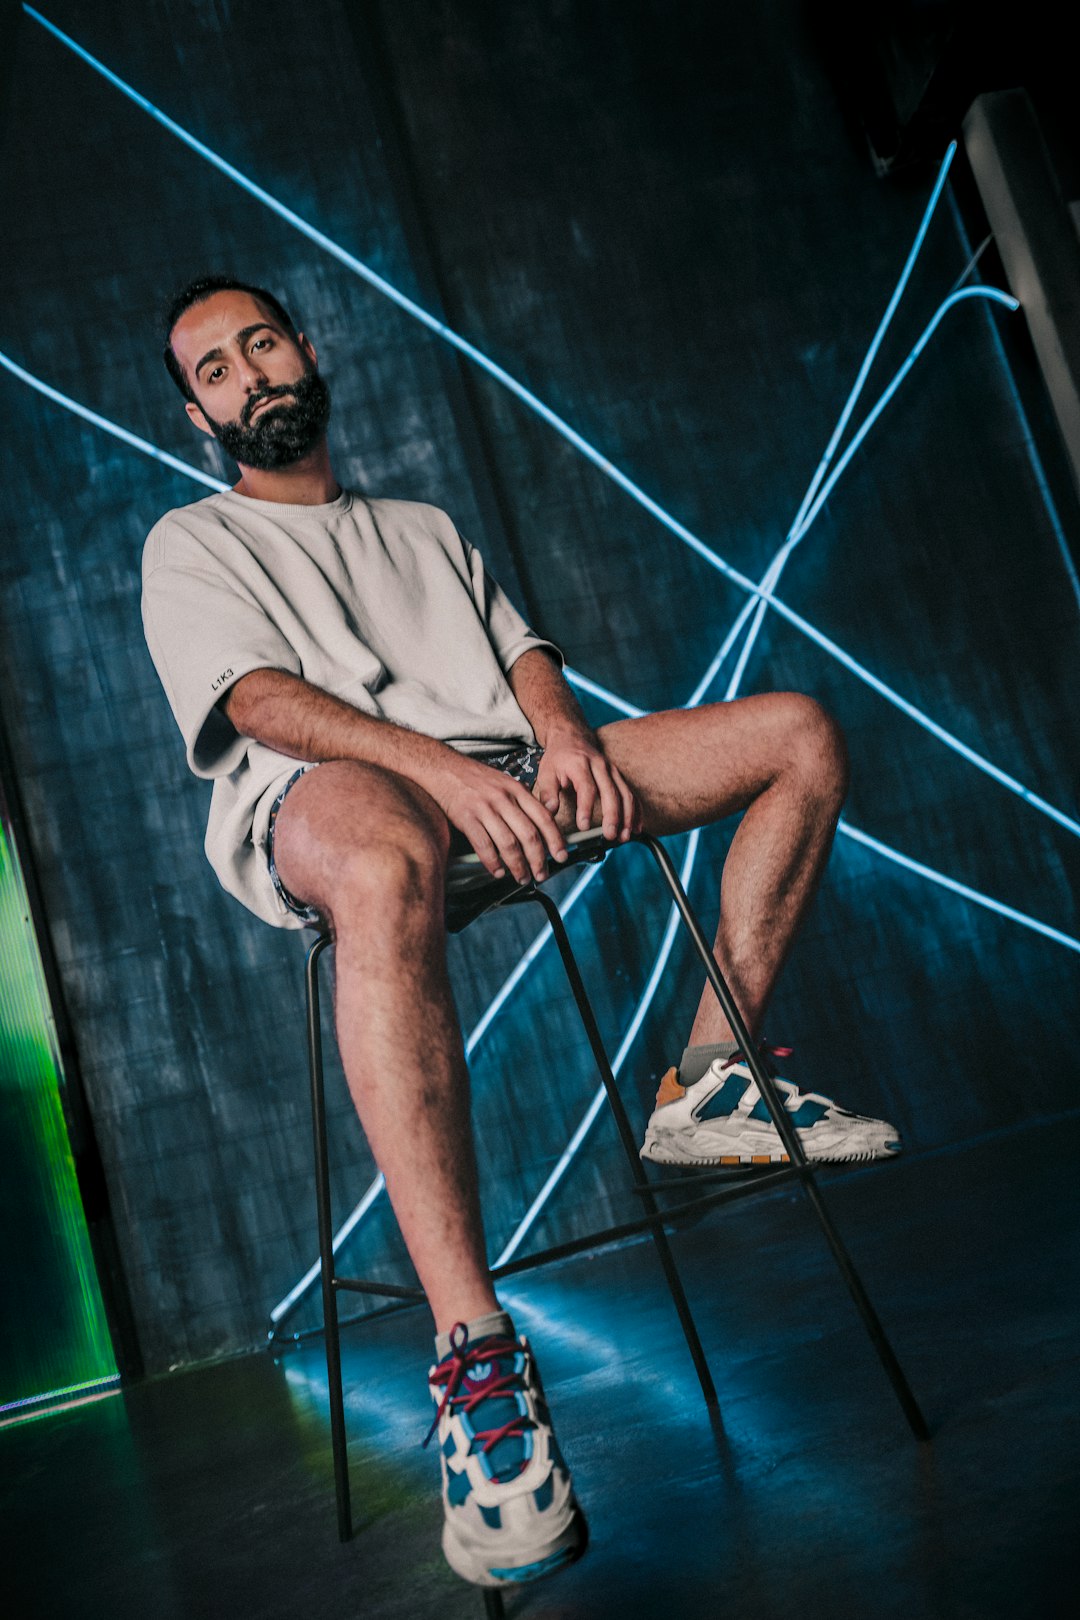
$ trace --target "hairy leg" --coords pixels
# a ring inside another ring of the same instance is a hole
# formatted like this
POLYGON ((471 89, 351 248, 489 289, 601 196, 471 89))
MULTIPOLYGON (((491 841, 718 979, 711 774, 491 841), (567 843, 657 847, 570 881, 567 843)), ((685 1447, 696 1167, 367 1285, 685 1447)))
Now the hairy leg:
POLYGON ((349 1087, 372 1152, 386 1180, 390 1201, 440 1332, 497 1308, 486 1259, 469 1104, 469 1076, 447 969, 444 909, 449 823, 428 793, 399 774, 355 761, 332 761, 301 777, 284 800, 275 828, 275 861, 283 883, 296 898, 318 907, 333 925, 336 959, 335 1021, 339 1048, 349 1087))
MULTIPOLYGON (((645 830, 654 836, 683 832, 744 811, 723 867, 719 924, 715 944, 717 959, 751 1032, 758 1032, 770 996, 828 856, 847 785, 847 755, 840 729, 815 701, 797 694, 781 693, 652 714, 601 726, 597 733, 607 758, 620 769, 641 805, 645 830)), ((731 1039, 731 1031, 707 982, 686 1044, 697 1045, 731 1039)), ((573 795, 567 795, 556 819, 563 831, 576 827, 573 795)))

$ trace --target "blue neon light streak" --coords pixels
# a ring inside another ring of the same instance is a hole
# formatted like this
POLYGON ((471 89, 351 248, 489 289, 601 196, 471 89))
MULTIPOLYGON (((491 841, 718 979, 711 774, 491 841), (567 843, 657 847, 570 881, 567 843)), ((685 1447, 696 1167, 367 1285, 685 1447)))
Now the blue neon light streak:
MULTIPOLYGON (((996 325, 987 315, 987 324, 993 346, 1001 367, 1022 430, 1024 446, 1054 534, 1065 571, 1078 604, 1080 606, 1080 580, 1057 508, 1051 492, 1035 439, 996 325)), ((950 215, 964 251, 971 254, 971 245, 954 196, 950 187, 947 199, 950 215)))
POLYGON ((978 284, 953 291, 939 306, 890 384, 886 388, 857 431, 831 474, 815 499, 795 536, 795 544, 803 536, 824 504, 842 472, 923 351, 945 315, 960 302, 977 298, 1000 304, 1012 311, 1020 307, 1018 301, 998 288, 978 284))
MULTIPOLYGON (((891 704, 974 765, 1065 828, 1080 837, 1080 822, 1035 794, 929 718, 774 595, 734 568, 683 525, 529 390, 453 330, 276 199, 180 126, 29 5, 23 4, 27 14, 184 143, 302 233, 491 374, 679 538, 696 551, 731 582, 774 608, 782 617, 891 704)), ((1018 301, 996 288, 965 288, 956 297, 984 296, 1014 310, 1018 301)))
POLYGON ((901 866, 932 883, 959 895, 972 903, 990 910, 1024 927, 1032 930, 1073 951, 1080 952, 1080 940, 1068 934, 948 876, 898 851, 841 819, 838 832, 871 850, 883 858, 901 866))
POLYGON ((888 304, 869 346, 828 444, 797 512, 789 536, 800 530, 810 504, 818 490, 864 386, 870 370, 906 287, 924 242, 957 149, 955 139, 948 147, 911 248, 888 304))
POLYGON ((1080 836, 1080 822, 1024 787, 1015 777, 1002 770, 930 718, 867 669, 830 639, 767 590, 752 585, 740 576, 738 581, 768 603, 818 645, 893 705, 976 767, 1075 835, 1080 836))
MULTIPOLYGON (((894 316, 923 245, 957 149, 955 140, 948 146, 914 240, 893 292, 865 355, 827 446, 798 509, 784 546, 778 552, 759 584, 770 589, 777 584, 791 550, 814 519, 806 513, 819 488, 868 377, 870 370, 894 316)), ((731 700, 739 689, 748 658, 759 633, 766 609, 765 602, 758 602, 754 623, 744 645, 725 696, 725 702, 731 700)), ((731 631, 734 637, 745 620, 745 608, 731 631)), ((835 487, 835 477, 829 487, 835 487)))
MULTIPOLYGON (((803 517, 797 520, 784 544, 777 553, 759 584, 762 599, 759 603, 753 627, 744 645, 730 685, 725 696, 728 701, 735 695, 762 622, 767 601, 784 611, 771 594, 793 550, 803 539, 854 455, 921 355, 945 315, 959 303, 970 298, 982 298, 1001 303, 1015 310, 1017 302, 997 289, 979 285, 954 291, 940 305, 892 380, 877 400, 803 517)), ((992 767, 989 774, 997 775, 997 767, 992 767)), ((949 745, 955 747, 957 739, 952 739, 949 745)), ((933 722, 929 722, 928 729, 933 729, 933 722)))
MULTIPOLYGON (((23 4, 26 13, 142 109, 222 173, 491 374, 674 533, 750 596, 711 667, 718 670, 757 602, 756 621, 744 645, 729 690, 737 690, 766 607, 771 605, 779 614, 887 700, 969 761, 1037 809, 1080 837, 1080 824, 1035 794, 925 716, 775 596, 773 589, 791 549, 806 532, 852 455, 949 308, 964 298, 978 296, 1017 309, 1017 301, 997 289, 981 287, 963 289, 944 302, 888 391, 882 397, 801 524, 798 517, 784 553, 778 555, 758 586, 715 554, 547 406, 477 348, 253 182, 184 129, 31 6, 23 4)), ((71 401, 0 356, 7 369, 81 416, 150 455, 218 490, 224 485, 71 401)), ((828 464, 920 246, 921 234, 916 242, 878 334, 867 355, 862 371, 805 500, 810 496, 828 464)), ((927 876, 1066 943, 1069 938, 938 874, 890 851, 894 858, 927 876)), ((340 1234, 342 1242, 380 1191, 378 1176, 340 1234)), ((955 142, 949 149, 921 229, 923 235, 955 150, 955 142)), ((491 1008, 476 1033, 477 1040, 494 1014, 491 1008)), ((874 841, 871 846, 885 853, 889 848, 874 841)))
MULTIPOLYGON (((332 1240, 332 1252, 335 1256, 385 1188, 385 1178, 380 1171, 374 1179, 332 1240)), ((306 1294, 318 1279, 321 1271, 321 1260, 317 1260, 279 1304, 272 1309, 269 1316, 270 1322, 275 1326, 306 1294)))
MULTIPOLYGON (((920 356, 945 315, 958 303, 970 297, 989 298, 1000 303, 1002 296, 998 289, 977 286, 952 292, 941 304, 892 380, 862 423, 822 489, 806 511, 806 498, 783 546, 779 549, 759 583, 760 589, 772 593, 793 550, 803 539, 857 450, 920 356)), ((729 702, 737 693, 750 655, 760 630, 766 607, 764 599, 758 603, 753 626, 745 641, 724 700, 729 702)), ((861 389, 862 379, 856 383, 856 389, 861 389)), ((1013 299, 1010 307, 1019 307, 1013 299)), ((818 472, 824 469, 825 459, 818 472)), ((857 395, 853 392, 851 404, 857 395)), ((741 614, 737 624, 744 620, 741 614)))
POLYGON ((82 405, 36 377, 0 351, 0 366, 36 391, 96 427, 154 459, 186 475, 216 491, 224 491, 231 486, 162 450, 126 429, 82 405))

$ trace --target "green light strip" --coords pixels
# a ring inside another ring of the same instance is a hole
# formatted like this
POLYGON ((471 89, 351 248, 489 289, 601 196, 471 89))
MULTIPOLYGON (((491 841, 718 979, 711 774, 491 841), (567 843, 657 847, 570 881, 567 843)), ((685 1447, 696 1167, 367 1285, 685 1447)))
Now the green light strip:
POLYGON ((0 1418, 0 1431, 53 1417, 57 1414, 111 1399, 121 1394, 118 1374, 116 1379, 91 1388, 90 1392, 66 1399, 50 1391, 47 1405, 17 1408, 0 1418))
POLYGON ((48 1402, 58 1401, 74 1395, 82 1395, 89 1391, 94 1391, 119 1382, 119 1373, 102 1378, 94 1379, 73 1385, 46 1391, 40 1394, 23 1398, 0 1406, 0 1417, 7 1412, 26 1409, 48 1402))
POLYGON ((0 1181, 0 1274, 3 1278, 7 1327, 0 1344, 0 1408, 116 1377, 117 1372, 61 1103, 64 1079, 48 991, 17 852, 6 817, 0 820, 0 1147, 6 1171, 0 1181))

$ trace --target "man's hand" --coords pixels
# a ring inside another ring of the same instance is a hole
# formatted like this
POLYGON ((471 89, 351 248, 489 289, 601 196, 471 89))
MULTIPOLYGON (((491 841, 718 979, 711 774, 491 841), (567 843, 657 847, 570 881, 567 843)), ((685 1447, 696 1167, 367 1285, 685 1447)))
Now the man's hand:
POLYGON ((607 760, 596 734, 581 727, 548 733, 535 787, 536 794, 553 815, 558 813, 562 791, 572 791, 576 802, 578 829, 585 830, 592 826, 598 796, 600 801, 604 837, 610 842, 623 841, 643 830, 642 814, 631 789, 618 769, 607 760))
POLYGON ((522 784, 479 760, 457 753, 452 762, 448 761, 437 782, 426 780, 425 785, 451 823, 465 834, 484 866, 493 876, 502 877, 508 869, 520 883, 527 883, 532 875, 538 883, 547 878, 547 852, 560 862, 567 858, 565 840, 545 806, 522 784))
POLYGON ((532 648, 522 653, 509 670, 508 680, 517 702, 545 748, 534 791, 549 811, 559 815, 562 791, 573 792, 579 830, 592 827, 599 795, 602 833, 611 843, 644 831, 640 809, 635 803, 633 792, 616 767, 608 762, 597 734, 592 730, 548 649, 532 648))

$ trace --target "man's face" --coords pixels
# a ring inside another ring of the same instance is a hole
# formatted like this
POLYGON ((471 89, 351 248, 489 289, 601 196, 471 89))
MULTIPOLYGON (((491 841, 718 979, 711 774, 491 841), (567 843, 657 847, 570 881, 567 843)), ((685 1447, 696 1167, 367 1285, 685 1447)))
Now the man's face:
POLYGON ((242 465, 266 471, 278 470, 302 459, 322 438, 330 415, 330 392, 317 370, 315 350, 302 333, 295 338, 284 330, 276 316, 247 292, 230 290, 214 294, 185 312, 172 331, 172 345, 198 401, 185 407, 195 426, 217 438, 227 452, 242 465))

